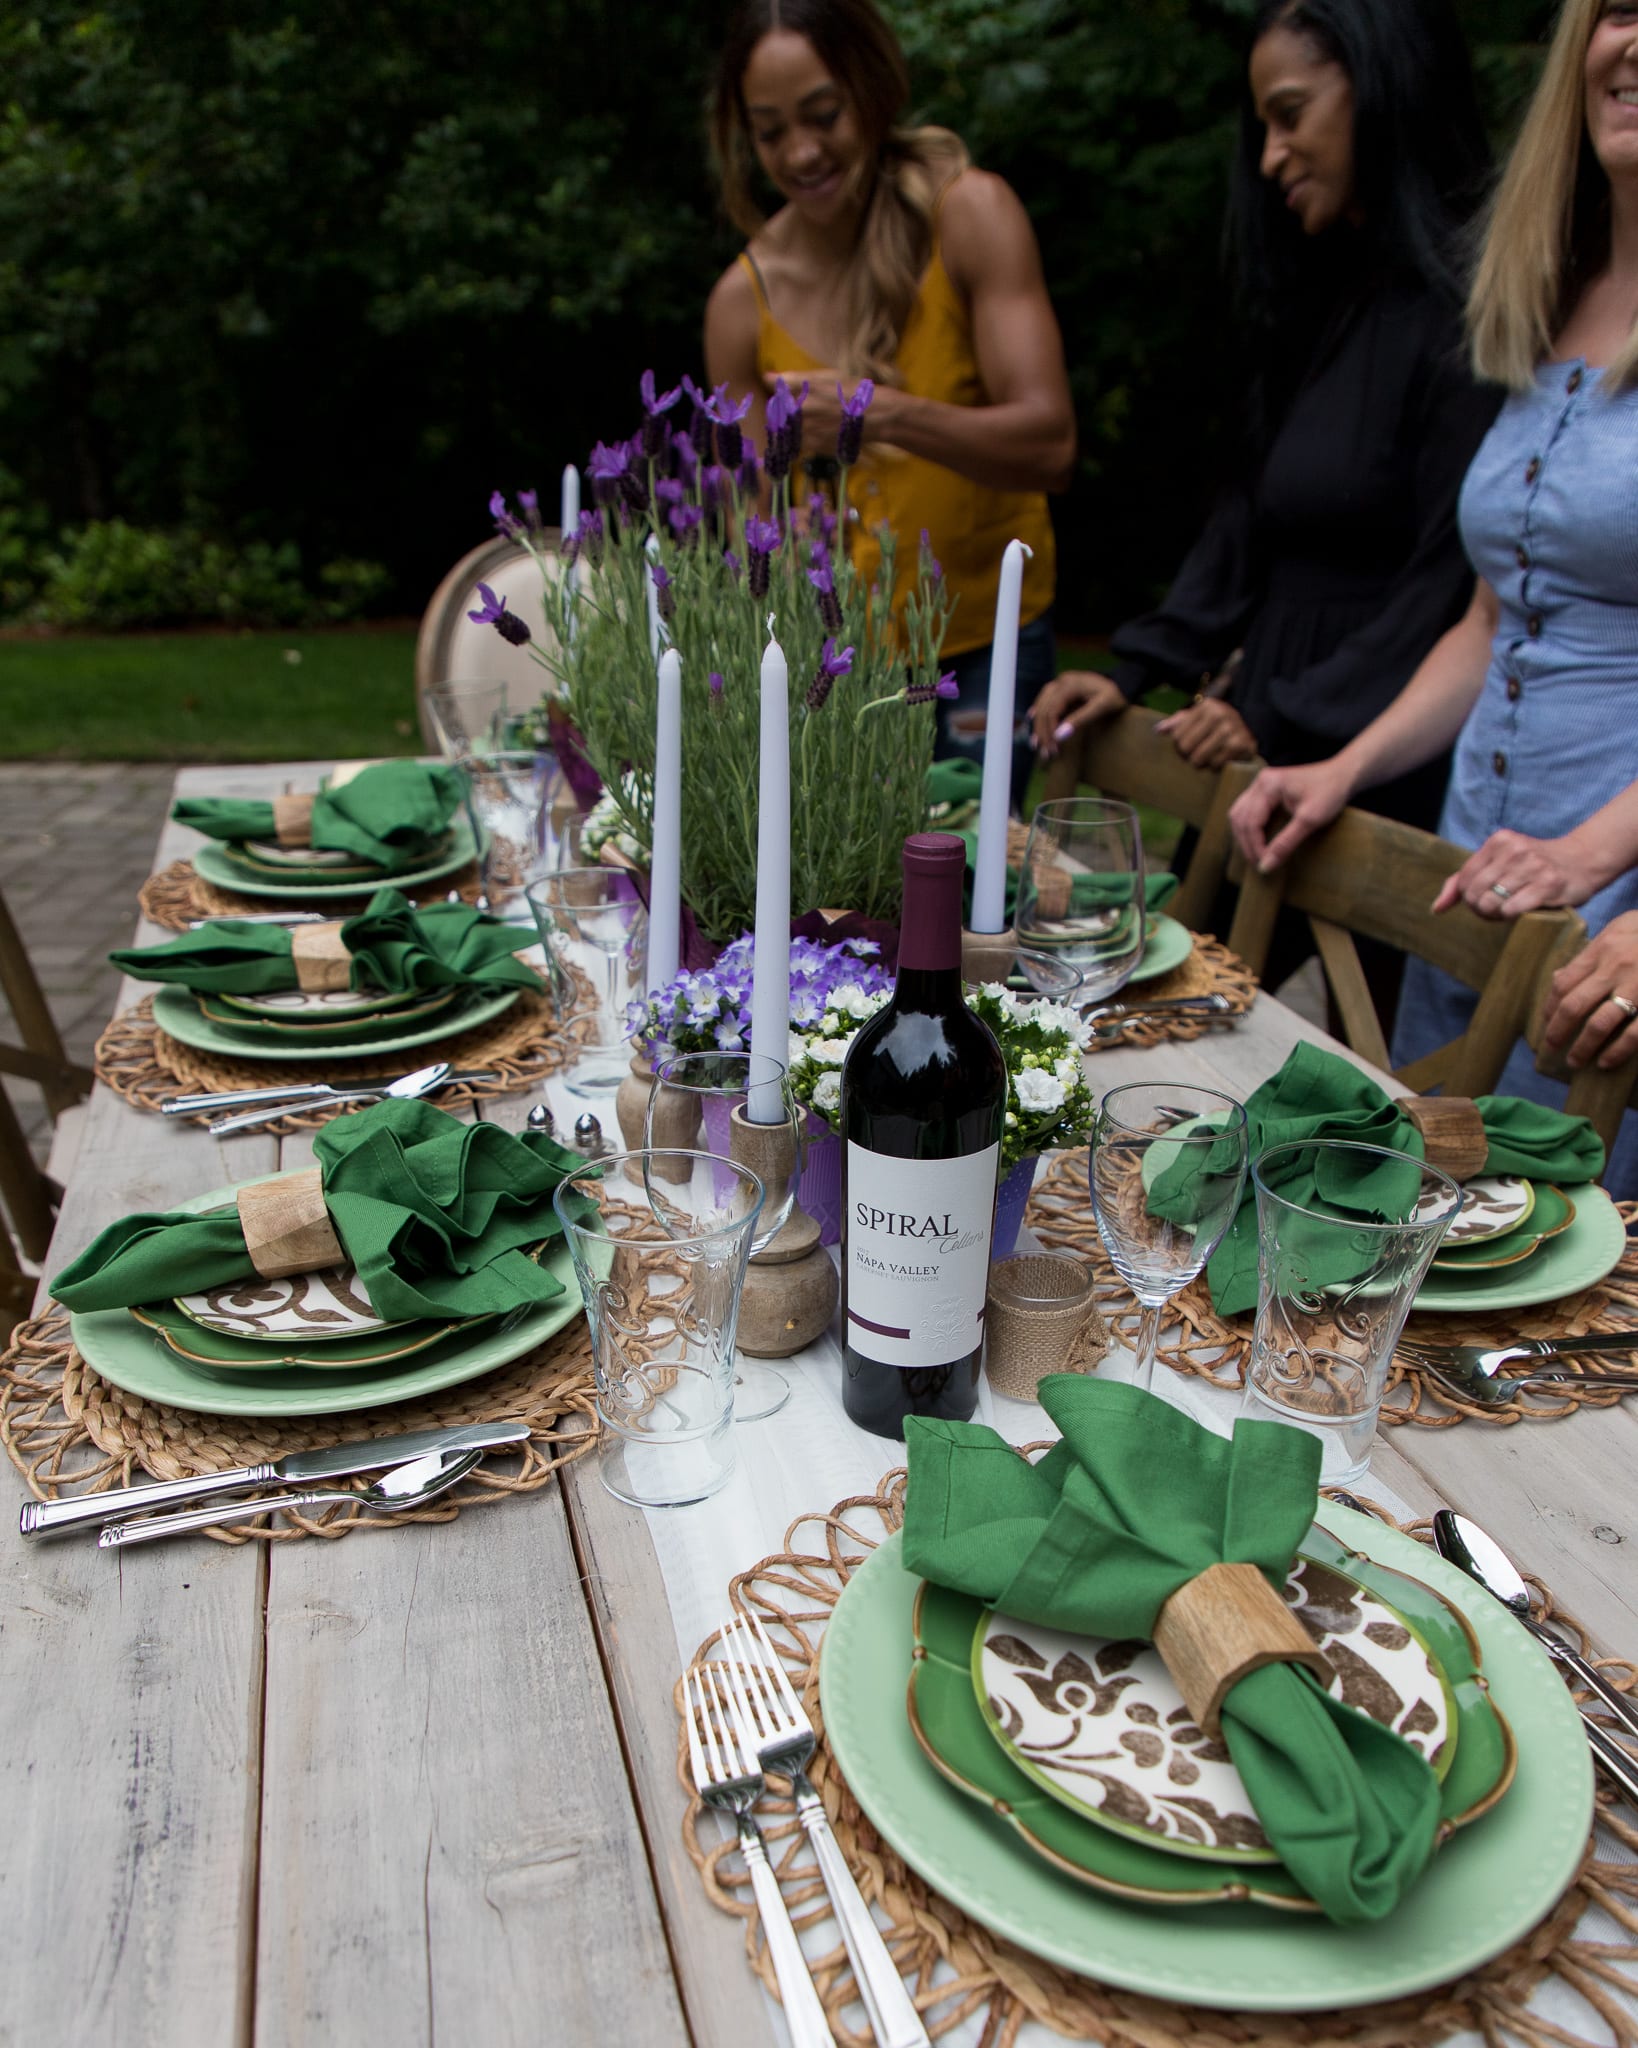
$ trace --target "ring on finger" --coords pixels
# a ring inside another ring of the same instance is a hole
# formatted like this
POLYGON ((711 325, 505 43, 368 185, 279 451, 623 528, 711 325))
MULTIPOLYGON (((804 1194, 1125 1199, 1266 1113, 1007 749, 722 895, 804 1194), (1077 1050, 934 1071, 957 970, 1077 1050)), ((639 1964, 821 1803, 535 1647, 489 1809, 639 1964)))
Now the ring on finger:
POLYGON ((1604 999, 1618 1008, 1629 1021, 1638 1017, 1638 1003, 1612 991, 1604 999))
POLYGON ((1510 898, 1512 891, 1508 886, 1500 882, 1495 882, 1490 885, 1491 893, 1504 902, 1510 898))

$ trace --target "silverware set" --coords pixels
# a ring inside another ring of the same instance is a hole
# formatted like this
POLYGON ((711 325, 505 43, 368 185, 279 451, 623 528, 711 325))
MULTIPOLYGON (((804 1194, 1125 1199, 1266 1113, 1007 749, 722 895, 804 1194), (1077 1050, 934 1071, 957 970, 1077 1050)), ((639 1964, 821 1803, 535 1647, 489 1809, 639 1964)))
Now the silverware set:
POLYGON ((28 1501, 20 1511, 19 1526, 23 1538, 48 1539, 99 1526, 99 1548, 118 1549, 168 1536, 255 1518, 272 1510, 350 1504, 376 1513, 402 1513, 439 1496, 475 1469, 487 1449, 523 1441, 530 1435, 526 1422, 499 1422, 469 1424, 294 1453, 278 1461, 54 1501, 28 1501), (179 1503, 272 1486, 293 1491, 172 1514, 151 1513, 179 1503), (381 1472, 384 1476, 361 1491, 316 1487, 312 1484, 366 1472, 381 1472))
POLYGON ((1131 1024, 1170 1017, 1192 1017, 1208 1024, 1230 1026, 1237 1020, 1227 996, 1215 992, 1207 995, 1096 1003, 1081 1009, 1082 1020, 1091 1026, 1094 1040, 1107 1043, 1120 1036, 1131 1024))
POLYGON ((208 1126, 209 1134, 220 1137, 273 1121, 291 1109, 359 1101, 419 1099, 447 1087, 496 1080, 493 1071, 453 1070, 447 1062, 438 1062, 387 1082, 342 1086, 319 1083, 178 1095, 167 1099, 161 1106, 165 1115, 196 1114, 220 1109, 246 1112, 218 1119, 208 1126))
POLYGON ((1427 1344, 1402 1338, 1396 1348, 1403 1358, 1479 1405, 1504 1405, 1520 1392, 1554 1392, 1573 1386, 1609 1387, 1625 1391, 1638 1390, 1638 1366, 1626 1372, 1592 1368, 1580 1371, 1560 1361, 1590 1356, 1638 1353, 1638 1331, 1556 1341, 1519 1339, 1507 1345, 1492 1347, 1427 1344))
MULTIPOLYGON (((1638 1738, 1638 1702, 1614 1687, 1601 1672, 1534 1612, 1528 1586, 1505 1552, 1475 1523, 1449 1509, 1439 1509, 1433 1517, 1433 1538, 1437 1552, 1491 1594, 1539 1641, 1568 1683, 1592 1693, 1602 1708, 1616 1720, 1630 1738, 1638 1738)), ((1638 1760, 1617 1742, 1587 1705, 1578 1705, 1592 1755, 1626 1799, 1638 1808, 1638 1760)))
POLYGON ((815 1749, 815 1733, 759 1620, 741 1615, 721 1633, 721 1657, 693 1667, 685 1676, 687 1731, 693 1780, 702 1800, 731 1817, 751 1877, 794 2048, 827 2048, 833 2037, 786 1908, 755 1814, 770 1771, 790 1780, 800 1823, 816 1857, 875 2038, 882 2048, 927 2048, 929 2036, 833 1835, 805 1768, 815 1749))

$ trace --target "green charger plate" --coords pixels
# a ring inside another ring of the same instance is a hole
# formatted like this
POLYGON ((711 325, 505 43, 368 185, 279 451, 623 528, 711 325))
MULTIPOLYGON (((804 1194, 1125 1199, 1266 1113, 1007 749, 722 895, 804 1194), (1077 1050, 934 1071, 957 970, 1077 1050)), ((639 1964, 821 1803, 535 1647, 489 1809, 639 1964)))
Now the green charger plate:
POLYGON ((1128 984, 1153 979, 1171 971, 1183 963, 1193 950, 1194 934, 1184 925, 1164 914, 1150 915, 1145 946, 1137 966, 1128 977, 1128 984))
POLYGON ((1000 1935, 1032 1953, 1108 1983, 1179 2001, 1245 2010, 1325 2011, 1409 1994, 1446 1982, 1504 1950, 1537 1923, 1574 1877, 1587 1837, 1594 1797, 1590 1755, 1573 1702, 1542 1651, 1496 1601, 1414 1540, 1361 1515, 1324 1502, 1321 1520, 1347 1547, 1427 1583, 1463 1612, 1480 1646, 1490 1689, 1518 1739, 1519 1763, 1513 1787, 1481 1824, 1462 1829, 1437 1856, 1399 1913, 1373 1926, 1341 1928, 1314 1914, 1271 1913, 1247 1902, 1156 1911, 1108 1896, 1051 1868, 1001 1820, 948 1785, 924 1755, 900 1709, 912 1665, 912 1610, 920 1581, 903 1569, 897 1533, 865 1560, 842 1593, 825 1634, 819 1686, 828 1738, 850 1788, 882 1835, 929 1883, 1000 1935))
POLYGON ((451 987, 409 992, 388 1009, 326 1018, 312 1014, 282 1022, 241 1013, 212 995, 193 995, 202 1017, 237 1033, 279 1047, 302 1042, 345 1044, 353 1038, 428 1020, 447 1009, 461 991, 451 987))
POLYGON ((366 1334, 315 1339, 305 1344, 289 1339, 282 1345, 231 1338, 202 1324, 177 1307, 160 1303, 135 1306, 127 1313, 150 1330, 181 1360, 219 1372, 283 1371, 294 1368, 326 1373, 354 1369, 375 1369, 426 1350, 457 1333, 471 1334, 496 1320, 492 1314, 475 1318, 404 1323, 366 1334))
MULTIPOLYGON (((968 1660, 985 1610, 968 1595, 924 1583, 915 1595, 914 1624, 917 1649, 909 1683, 908 1710, 914 1737, 942 1775, 987 1806, 1049 1863, 1078 1882, 1142 1903, 1175 1907, 1253 1901, 1280 1910, 1308 1913, 1319 1911, 1282 1864, 1212 1859, 1210 1867, 1079 1816, 1033 1781, 999 1745, 976 1697, 968 1660)), ((1300 1552, 1370 1590, 1394 1611, 1439 1665, 1456 1710, 1441 1783, 1441 1841, 1488 1810, 1510 1786, 1517 1761, 1511 1732, 1493 1704, 1478 1665, 1478 1647, 1462 1616, 1433 1589, 1350 1550, 1316 1524, 1300 1552)))
POLYGON ((168 986, 157 989, 152 1000, 155 1023, 179 1042, 201 1050, 235 1057, 339 1062, 350 1058, 383 1055, 420 1046, 494 1020, 518 999, 519 989, 505 989, 490 995, 478 995, 439 1014, 436 1021, 410 1029, 391 1030, 390 1018, 381 1020, 381 1030, 344 1041, 309 1044, 297 1037, 267 1040, 241 1027, 216 1024, 202 1014, 197 999, 184 989, 168 986))
POLYGON ((1613 1201, 1602 1188, 1590 1183, 1576 1186, 1568 1195, 1575 1209, 1574 1220, 1560 1234, 1545 1241, 1533 1255, 1515 1265, 1460 1273, 1445 1268, 1430 1272, 1414 1301, 1415 1312, 1478 1313, 1549 1303, 1581 1290, 1604 1278, 1620 1260, 1627 1247, 1626 1227, 1613 1201))
POLYGON ((1533 1188, 1535 1199, 1528 1215, 1517 1226, 1496 1236, 1468 1241, 1437 1252, 1432 1269, 1457 1273, 1470 1273, 1516 1264, 1532 1255, 1542 1243, 1560 1234, 1574 1223, 1575 1205, 1553 1185, 1543 1183, 1533 1188))
POLYGON ((457 871, 476 857, 480 847, 466 818, 456 818, 451 827, 449 853, 415 868, 394 872, 380 871, 365 879, 329 883, 253 873, 247 865, 227 859, 221 846, 208 840, 195 850, 192 863, 197 874, 218 887, 247 896, 298 902, 340 900, 370 896, 380 887, 404 888, 437 880, 457 871))

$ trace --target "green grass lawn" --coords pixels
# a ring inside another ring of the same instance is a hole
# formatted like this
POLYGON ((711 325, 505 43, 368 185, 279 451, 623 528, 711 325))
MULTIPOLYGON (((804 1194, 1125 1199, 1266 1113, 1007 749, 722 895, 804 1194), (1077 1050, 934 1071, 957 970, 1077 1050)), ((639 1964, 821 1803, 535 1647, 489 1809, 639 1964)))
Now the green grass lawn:
POLYGON ((414 716, 413 627, 337 631, 149 634, 0 639, 0 755, 7 759, 234 761, 376 757, 420 751, 414 716))

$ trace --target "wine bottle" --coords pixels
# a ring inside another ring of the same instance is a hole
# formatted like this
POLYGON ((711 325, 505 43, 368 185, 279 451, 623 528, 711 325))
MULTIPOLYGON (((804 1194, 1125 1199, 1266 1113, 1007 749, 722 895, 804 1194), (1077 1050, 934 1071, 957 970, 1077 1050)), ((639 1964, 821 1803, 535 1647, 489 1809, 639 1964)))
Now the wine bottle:
POLYGON ((961 967, 962 841, 950 834, 919 834, 906 839, 903 856, 904 899, 895 996, 857 1034, 842 1069, 844 1404, 853 1421, 879 1435, 901 1438, 907 1414, 968 1420, 975 1406, 1006 1089, 1006 1064, 992 1031, 965 1005, 961 967))

